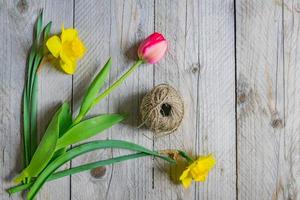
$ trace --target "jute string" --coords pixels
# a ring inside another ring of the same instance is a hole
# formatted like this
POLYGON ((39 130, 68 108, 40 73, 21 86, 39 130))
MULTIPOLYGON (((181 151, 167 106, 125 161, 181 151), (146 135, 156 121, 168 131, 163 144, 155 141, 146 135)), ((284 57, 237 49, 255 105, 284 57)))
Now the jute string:
POLYGON ((142 119, 142 125, 146 125, 149 129, 155 133, 155 136, 161 136, 169 134, 175 131, 180 125, 183 118, 184 112, 184 104, 182 98, 178 92, 174 88, 169 85, 165 84, 160 84, 152 89, 149 93, 146 94, 143 99, 140 107, 140 111, 142 119))

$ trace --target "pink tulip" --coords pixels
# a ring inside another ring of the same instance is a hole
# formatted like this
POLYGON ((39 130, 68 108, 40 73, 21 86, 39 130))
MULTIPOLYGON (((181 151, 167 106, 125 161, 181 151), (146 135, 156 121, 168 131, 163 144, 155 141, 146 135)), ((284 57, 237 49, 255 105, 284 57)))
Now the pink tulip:
POLYGON ((145 62, 153 64, 158 62, 164 55, 167 49, 167 47, 168 45, 166 40, 163 35, 157 32, 155 32, 149 36, 139 45, 138 52, 138 57, 145 62))

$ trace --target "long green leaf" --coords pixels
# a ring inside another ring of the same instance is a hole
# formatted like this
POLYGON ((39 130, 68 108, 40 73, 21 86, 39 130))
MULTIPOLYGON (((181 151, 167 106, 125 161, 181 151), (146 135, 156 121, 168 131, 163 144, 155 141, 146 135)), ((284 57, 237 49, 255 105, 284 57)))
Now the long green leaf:
POLYGON ((29 165, 25 168, 19 176, 15 178, 15 181, 18 182, 28 177, 34 177, 38 175, 46 166, 52 157, 54 153, 56 145, 57 140, 59 136, 59 124, 60 118, 62 114, 60 113, 70 112, 69 104, 65 103, 61 106, 61 107, 55 114, 50 123, 36 151, 31 160, 29 165))
MULTIPOLYGON (((36 56, 34 47, 31 48, 27 64, 27 78, 24 90, 23 109, 23 113, 24 141, 25 164, 25 167, 27 167, 30 161, 34 151, 36 144, 34 140, 35 139, 30 136, 35 135, 36 135, 36 123, 36 107, 31 108, 32 104, 31 99, 32 94, 31 87, 31 73, 33 68, 33 64, 36 56), (33 117, 33 122, 32 120, 33 117), (33 142, 34 144, 31 143, 33 142)), ((37 99, 36 93, 34 98, 35 100, 37 99)), ((37 86, 33 86, 36 87, 37 89, 37 86)))
POLYGON ((60 171, 56 173, 49 177, 52 179, 56 179, 67 176, 79 173, 85 171, 93 169, 99 167, 124 161, 141 157, 148 156, 151 154, 143 153, 136 153, 134 154, 126 155, 113 158, 99 161, 94 162, 82 165, 68 169, 60 171))
MULTIPOLYGON (((120 162, 128 160, 146 156, 149 156, 149 154, 143 153, 136 153, 134 154, 126 155, 113 158, 99 161, 86 164, 75 167, 57 172, 51 175, 47 180, 48 181, 56 180, 57 179, 67 176, 79 173, 85 171, 89 170, 102 166, 104 166, 120 162)), ((29 188, 33 185, 34 181, 31 182, 27 184, 23 184, 15 186, 7 190, 8 193, 11 194, 22 191, 29 188)))
POLYGON ((23 94, 23 145, 24 159, 24 163, 25 167, 27 167, 29 163, 30 151, 30 129, 29 118, 28 103, 27 94, 26 96, 27 91, 25 87, 23 94))
POLYGON ((44 34, 43 37, 43 41, 46 42, 46 41, 49 37, 51 29, 52 24, 51 20, 44 28, 44 32, 43 30, 44 34))
POLYGON ((82 141, 87 139, 116 124, 123 120, 124 120, 125 117, 121 115, 117 114, 104 114, 106 115, 102 115, 85 120, 72 127, 62 136, 58 139, 56 148, 57 150, 82 141))
POLYGON ((61 113, 59 119, 59 137, 63 136, 70 127, 72 123, 72 115, 69 104, 68 103, 64 103, 65 107, 63 111, 61 113))
POLYGON ((37 139, 37 106, 38 88, 38 76, 36 75, 34 80, 32 94, 31 100, 30 105, 31 103, 30 110, 30 134, 31 142, 30 155, 30 159, 29 157, 30 161, 32 157, 33 156, 38 144, 37 139))
POLYGON ((35 38, 38 42, 41 32, 42 32, 43 20, 43 11, 41 11, 41 12, 36 23, 36 29, 35 38))
POLYGON ((37 72, 38 67, 40 64, 43 58, 43 56, 39 53, 37 53, 34 60, 31 73, 30 76, 31 80, 30 81, 30 85, 28 89, 30 90, 30 93, 29 99, 33 98, 32 97, 32 93, 31 92, 32 92, 35 79, 35 78, 37 74, 36 72, 37 72))
POLYGON ((134 151, 141 152, 156 156, 161 158, 169 162, 173 163, 176 162, 172 159, 164 156, 162 156, 158 153, 136 144, 129 142, 118 140, 105 140, 101 141, 95 141, 83 144, 80 145, 74 148, 69 150, 64 154, 59 157, 50 163, 37 178, 27 195, 27 200, 32 200, 45 182, 51 175, 52 173, 65 163, 85 153, 99 149, 108 148, 113 148, 126 149, 134 151))
POLYGON ((76 117, 75 123, 78 123, 85 115, 90 109, 92 104, 100 90, 103 86, 105 82, 105 80, 110 70, 112 64, 111 59, 110 57, 109 59, 101 70, 94 79, 87 90, 82 102, 78 116, 79 117, 76 117))
POLYGON ((26 86, 28 90, 27 89, 27 94, 28 98, 30 95, 30 91, 31 93, 30 89, 31 79, 31 74, 33 66, 33 63, 36 55, 34 47, 31 47, 30 53, 28 58, 27 67, 27 84, 26 86))
MULTIPOLYGON (((59 137, 61 137, 70 127, 72 123, 72 116, 71 112, 67 113, 69 112, 63 112, 60 118, 59 127, 60 125, 59 130, 59 137)), ((51 160, 53 160, 60 156, 61 155, 66 152, 67 148, 62 148, 56 151, 55 152, 51 160)))

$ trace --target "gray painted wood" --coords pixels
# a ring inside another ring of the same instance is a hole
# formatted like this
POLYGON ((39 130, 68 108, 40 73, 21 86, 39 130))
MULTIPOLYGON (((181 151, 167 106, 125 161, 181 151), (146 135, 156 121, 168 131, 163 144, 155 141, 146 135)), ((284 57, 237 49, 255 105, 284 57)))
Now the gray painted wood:
POLYGON ((238 199, 299 199, 299 150, 300 144, 298 130, 299 124, 295 118, 300 115, 296 98, 299 89, 296 78, 298 72, 297 67, 297 49, 299 45, 298 37, 299 17, 296 1, 271 1, 249 2, 237 1, 237 8, 237 75, 238 79, 237 86, 237 105, 238 117, 237 121, 238 179, 238 199))
MULTIPOLYGON (((111 2, 111 17, 110 54, 113 59, 113 67, 110 76, 110 84, 114 81, 131 66, 136 58, 136 44, 153 31, 154 25, 154 1, 138 1, 134 0, 128 1, 122 1, 116 0, 111 2)), ((146 148, 152 148, 152 140, 144 136, 145 130, 136 128, 141 122, 139 119, 139 103, 145 92, 153 86, 153 67, 150 65, 142 65, 115 91, 109 96, 109 112, 115 112, 128 113, 130 116, 122 125, 113 127, 110 131, 110 137, 114 139, 121 139, 144 145, 146 148)), ((147 192, 151 191, 152 183, 152 158, 149 157, 115 165, 109 168, 111 173, 107 174, 109 177, 108 187, 106 191, 106 199, 145 199, 149 198, 147 192)), ((118 149, 111 151, 113 157, 130 153, 118 149)))
POLYGON ((0 70, 0 153, 0 199, 20 199, 21 196, 17 195, 10 198, 5 189, 12 185, 9 180, 22 170, 22 150, 21 135, 20 131, 22 126, 21 122, 21 100, 24 82, 25 67, 27 54, 28 50, 31 46, 33 25, 40 8, 43 6, 41 1, 40 3, 32 2, 28 5, 27 2, 22 3, 14 1, 0 1, 0 32, 1 36, 0 43, 1 47, 0 56, 0 61, 1 65, 0 70))
MULTIPOLYGON (((200 74, 199 65, 199 36, 198 4, 192 1, 163 1, 155 1, 155 30, 164 34, 167 38, 169 42, 168 54, 162 61, 155 65, 154 78, 154 84, 157 85, 163 83, 167 83, 174 87, 180 92, 183 97, 185 109, 185 115, 182 125, 177 131, 170 135, 163 137, 159 137, 154 140, 154 145, 155 149, 172 149, 177 148, 192 152, 196 152, 197 115, 198 78, 200 74)), ((180 167, 170 167, 167 163, 156 161, 154 166, 159 169, 154 169, 154 186, 153 199, 195 199, 195 187, 191 187, 191 190, 185 190, 178 184, 178 180, 179 176, 175 177, 176 172, 180 170, 180 167), (172 174, 172 179, 169 178, 172 174)))
MULTIPOLYGON (((181 148, 185 150, 205 154, 214 153, 219 162, 207 182, 198 184, 191 190, 183 190, 181 186, 175 187, 165 175, 165 170, 163 173, 155 172, 154 184, 158 194, 164 199, 231 199, 235 198, 235 153, 235 109, 234 54, 234 6, 233 1, 221 1, 217 2, 207 1, 179 1, 175 3, 171 1, 156 1, 155 24, 156 31, 160 31, 167 35, 170 42, 169 55, 155 67, 155 84, 166 82, 179 89, 185 100, 186 111, 185 119, 181 128, 175 133, 169 136, 157 139, 155 143, 155 149, 174 148, 181 148)), ((167 168, 168 173, 174 174, 177 169, 167 168)))
POLYGON ((217 159, 217 163, 215 168, 210 175, 206 183, 197 185, 196 199, 236 199, 236 166, 235 117, 235 71, 234 48, 234 0, 227 0, 213 1, 207 0, 205 1, 200 1, 199 10, 199 57, 200 71, 198 87, 198 100, 197 141, 196 145, 198 154, 206 154, 213 153, 217 159))
MULTIPOLYGON (((286 199, 299 200, 300 184, 300 148, 299 121, 300 109, 298 101, 299 85, 299 26, 300 22, 299 7, 300 2, 296 0, 269 0, 263 1, 221 0, 212 1, 182 0, 132 0, 126 1, 110 0, 21 1, 0 1, 0 80, 0 199, 21 199, 20 195, 9 197, 4 190, 12 184, 7 180, 21 170, 21 98, 23 87, 26 56, 32 40, 33 25, 40 9, 44 8, 45 21, 52 20, 55 31, 59 31, 62 23, 67 27, 76 27, 88 50, 83 60, 79 62, 77 73, 73 77, 61 73, 49 65, 45 65, 40 72, 39 99, 39 133, 43 132, 59 103, 64 100, 72 101, 74 115, 76 115, 85 90, 91 80, 110 56, 113 60, 113 66, 106 87, 131 66, 136 53, 136 44, 154 31, 162 32, 170 42, 168 53, 162 61, 154 65, 143 65, 119 88, 92 110, 89 116, 102 113, 127 112, 130 119, 91 139, 123 139, 156 149, 179 148, 199 154, 213 153, 217 159, 217 164, 206 182, 194 184, 188 191, 171 181, 177 169, 153 158, 143 158, 106 167, 104 175, 98 178, 93 177, 89 171, 46 184, 37 199, 125 199, 264 199, 281 200, 286 199), (138 107, 144 94, 159 83, 168 83, 178 89, 185 101, 185 117, 181 126, 174 134, 153 139, 151 132, 144 128, 136 129, 140 122, 138 107)), ((76 159, 63 167, 76 166, 83 163, 122 155, 129 152, 117 150, 107 150, 94 152, 76 159)))
MULTIPOLYGON (((86 54, 83 60, 79 64, 77 73, 74 76, 73 87, 74 91, 73 96, 73 103, 74 111, 76 115, 86 88, 96 74, 106 62, 110 55, 110 48, 109 44, 110 38, 110 1, 75 1, 75 13, 74 26, 80 31, 79 33, 87 48, 86 54)), ((72 176, 71 181, 71 199, 89 199, 93 200, 100 199, 105 199, 106 189, 108 186, 109 176, 110 170, 106 170, 106 173, 104 177, 99 179, 94 179, 91 175, 89 171, 76 175, 72 176), (85 192, 81 192, 83 188, 85 188, 85 192)), ((112 155, 109 149, 104 151, 96 151, 72 161, 72 167, 82 163, 109 158, 112 155)), ((96 107, 91 111, 90 115, 105 113, 109 112, 108 105, 110 99, 106 98, 96 107)), ((109 138, 109 132, 105 131, 92 139, 105 139, 109 138)))
MULTIPOLYGON (((59 71, 51 65, 47 64, 40 69, 39 74, 39 94, 38 99, 39 103, 38 108, 38 132, 42 135, 47 127, 51 118, 56 111, 58 109, 62 102, 67 101, 71 103, 72 95, 72 76, 64 74, 59 71)), ((52 32, 56 33, 61 31, 61 26, 63 25, 67 28, 73 27, 73 1, 71 0, 66 1, 62 2, 59 0, 48 0, 44 2, 44 23, 49 23, 47 22, 52 21, 52 32)), ((70 199, 70 177, 65 178, 48 183, 46 187, 43 187, 42 191, 38 195, 38 199, 44 200, 45 199, 53 200, 62 199, 70 199)), ((63 169, 69 168, 69 164, 67 164, 60 168, 63 169)))
MULTIPOLYGON (((88 54, 82 63, 83 67, 78 72, 75 76, 74 82, 75 86, 75 91, 79 91, 89 83, 90 79, 101 67, 111 55, 113 64, 109 79, 105 87, 114 81, 133 64, 133 58, 136 54, 136 43, 141 40, 149 34, 153 32, 154 24, 153 26, 154 13, 153 2, 142 3, 135 1, 128 1, 124 4, 119 1, 91 1, 88 3, 79 1, 75 3, 75 25, 79 30, 87 31, 83 35, 87 42, 88 54)), ((72 197, 79 199, 142 199, 152 186, 152 158, 146 158, 106 167, 106 172, 103 177, 97 179, 93 178, 89 172, 80 174, 72 177, 72 197), (86 193, 81 192, 82 187, 88 188, 86 193)), ((143 132, 137 129, 138 123, 138 106, 141 98, 145 91, 153 86, 153 81, 151 77, 154 69, 150 66, 142 66, 120 87, 101 103, 93 112, 95 114, 106 112, 114 113, 115 112, 129 113, 131 117, 122 124, 115 127, 94 138, 104 139, 107 138, 122 139, 142 144, 152 149, 152 141, 143 136, 143 132)), ((127 152, 116 150, 108 150, 104 152, 95 152, 86 157, 79 159, 77 163, 104 158, 114 157, 127 152)))
POLYGON ((300 16, 299 9, 300 1, 295 1, 289 0, 285 2, 283 12, 284 24, 283 28, 284 54, 284 62, 283 60, 284 68, 280 73, 282 73, 281 80, 284 98, 284 107, 283 109, 284 113, 283 118, 284 128, 280 143, 280 158, 279 167, 280 169, 277 181, 275 197, 279 199, 300 199, 300 192, 300 136, 299 132, 300 128, 299 117, 300 113, 299 96, 299 86, 300 82, 298 78, 300 74, 299 67, 300 62, 299 58, 300 38, 299 32, 300 28, 300 16))

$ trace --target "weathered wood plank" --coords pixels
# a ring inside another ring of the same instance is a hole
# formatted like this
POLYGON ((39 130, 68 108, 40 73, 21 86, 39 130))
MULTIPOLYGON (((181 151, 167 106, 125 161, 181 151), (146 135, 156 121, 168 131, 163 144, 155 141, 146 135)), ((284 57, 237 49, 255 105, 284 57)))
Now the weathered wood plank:
MULTIPOLYGON (((110 49, 110 53, 114 61, 110 82, 111 83, 119 76, 125 72, 134 62, 137 57, 137 46, 139 42, 153 32, 154 26, 154 1, 132 0, 126 1, 113 0, 111 6, 111 26, 110 49)), ((120 112, 129 114, 129 118, 120 126, 116 126, 110 130, 111 138, 126 140, 142 145, 151 149, 152 147, 152 140, 144 136, 144 130, 136 128, 141 122, 139 119, 139 105, 143 96, 153 85, 153 67, 148 65, 142 65, 114 92, 109 96, 109 108, 110 112, 120 112)), ((115 165, 111 169, 109 186, 106 192, 107 194, 106 199, 147 199, 148 194, 152 187, 152 158, 143 158, 115 165)), ((115 157, 126 152, 118 150, 113 150, 111 155, 115 157)))
MULTIPOLYGON (((110 48, 109 44, 110 34, 110 1, 102 1, 92 0, 90 1, 75 1, 75 14, 74 25, 79 31, 80 36, 87 47, 87 51, 82 61, 80 61, 77 71, 74 75, 73 86, 74 91, 73 98, 73 106, 74 114, 77 114, 83 96, 88 85, 108 59, 110 55, 110 48)), ((93 200, 100 199, 105 199, 105 193, 109 179, 109 170, 107 170, 104 177, 98 180, 92 177, 89 171, 72 176, 71 181, 71 192, 72 194, 71 199, 93 200)), ((103 151, 96 151, 72 161, 72 166, 73 166, 92 161, 108 158, 111 154, 109 150, 103 151)), ((108 112, 108 98, 106 98, 92 110, 89 116, 108 112)), ((91 139, 105 139, 109 137, 108 130, 91 139)))
POLYGON ((299 135, 300 125, 299 119, 300 113, 299 94, 300 86, 300 82, 299 78, 300 74, 299 66, 300 62, 299 58, 300 38, 299 32, 300 28, 300 11, 299 9, 300 1, 285 0, 283 6, 283 26, 284 58, 283 62, 284 66, 283 70, 278 71, 280 83, 279 87, 283 88, 284 102, 283 114, 274 124, 284 125, 284 130, 280 133, 279 162, 279 170, 276 185, 276 191, 272 196, 273 199, 300 199, 300 133, 299 135))
MULTIPOLYGON (((124 73, 133 62, 132 58, 136 55, 135 44, 153 31, 153 21, 154 19, 153 2, 129 1, 124 2, 116 1, 89 1, 89 3, 79 1, 75 3, 75 26, 84 32, 83 37, 86 41, 89 51, 83 62, 81 70, 75 75, 74 84, 75 91, 81 91, 94 75, 96 70, 100 69, 99 64, 103 64, 110 55, 113 60, 113 66, 110 75, 109 82, 111 83, 117 79, 117 77, 124 73), (83 77, 86 79, 82 82, 83 77), (77 84, 81 81, 81 85, 77 84)), ((151 166, 152 160, 146 158, 106 167, 106 173, 102 178, 98 179, 93 178, 89 172, 78 175, 72 177, 72 198, 81 199, 143 199, 152 184, 152 170, 151 166), (82 192, 82 188, 88 192, 82 192)), ((143 66, 136 71, 120 88, 115 91, 98 106, 93 113, 108 112, 125 112, 130 115, 129 119, 123 124, 115 127, 94 138, 109 138, 129 140, 152 148, 152 141, 147 139, 142 135, 141 131, 135 128, 138 124, 138 107, 140 99, 146 89, 152 87, 153 83, 152 77, 153 70, 150 66, 143 66)), ((89 157, 83 157, 73 164, 86 161, 97 160, 120 155, 125 153, 124 151, 114 150, 109 150, 105 151, 92 153, 89 157)), ((79 106, 75 103, 75 109, 79 106)))
POLYGON ((237 76, 237 109, 238 113, 237 117, 238 167, 238 199, 280 199, 277 195, 280 185, 279 175, 282 171, 280 166, 284 139, 284 130, 280 128, 285 124, 284 91, 283 45, 282 18, 282 4, 277 1, 237 1, 236 8, 237 13, 236 17, 237 23, 237 76))
MULTIPOLYGON (((28 1, 0 1, 0 44, 3 48, 0 54, 0 199, 22 199, 19 195, 9 197, 4 190, 12 184, 7 180, 21 169, 21 98, 24 81, 24 72, 27 53, 32 41, 32 28, 40 8, 44 8, 45 22, 52 19, 55 31, 59 31, 62 23, 71 28, 75 15, 74 23, 89 50, 79 65, 78 71, 73 78, 74 93, 72 96, 72 78, 47 65, 40 72, 39 103, 39 133, 43 133, 52 115, 61 101, 73 99, 73 108, 76 113, 87 85, 105 62, 110 55, 113 59, 113 69, 107 82, 111 83, 132 64, 136 49, 131 47, 154 31, 162 32, 170 42, 169 53, 159 64, 142 66, 137 72, 92 111, 91 115, 110 112, 125 112, 131 115, 126 122, 111 129, 92 139, 104 139, 109 138, 129 140, 151 148, 159 149, 180 148, 200 154, 213 153, 217 159, 217 165, 205 183, 196 184, 188 190, 184 190, 170 181, 169 174, 176 171, 162 162, 150 158, 140 159, 107 167, 103 178, 96 179, 87 172, 46 184, 37 199, 236 199, 298 199, 300 190, 300 149, 299 122, 300 109, 298 101, 299 83, 298 57, 300 21, 299 2, 291 0, 277 1, 236 1, 237 93, 237 172, 236 168, 235 108, 234 19, 233 0, 219 1, 175 0, 128 1, 108 0, 74 1, 51 1, 45 0, 40 2, 28 1), (142 97, 150 88, 160 83, 169 83, 180 91, 185 101, 185 118, 181 127, 172 135, 151 140, 151 133, 144 129, 135 129, 139 125, 138 108, 142 97), (236 184, 236 172, 239 180, 236 184)), ((73 166, 87 162, 125 154, 124 150, 95 151, 72 162, 73 166)))
POLYGON ((5 190, 13 184, 10 181, 16 174, 22 170, 23 166, 21 134, 22 129, 21 102, 22 93, 25 79, 24 77, 26 66, 26 60, 28 51, 32 43, 32 32, 35 21, 43 2, 27 1, 0 1, 0 46, 1 44, 0 56, 0 139, 0 199, 21 199, 21 195, 16 195, 9 197, 5 190))
POLYGON ((214 1, 206 0, 199 3, 199 54, 200 74, 198 86, 197 135, 197 153, 202 154, 207 154, 211 153, 215 155, 217 162, 215 169, 209 175, 207 182, 197 185, 196 199, 236 199, 236 143, 235 110, 235 64, 234 41, 234 0, 222 0, 214 1))
MULTIPOLYGON (((179 91, 183 97, 185 109, 185 115, 182 124, 177 131, 167 136, 158 138, 154 140, 154 145, 155 149, 183 149, 190 152, 195 152, 196 148, 197 116, 197 112, 198 80, 200 72, 199 63, 199 42, 198 27, 199 23, 198 18, 198 3, 195 1, 157 1, 155 3, 155 30, 164 34, 169 42, 168 52, 166 56, 162 61, 155 65, 155 77, 154 84, 168 83, 179 91)), ((177 167, 170 167, 168 163, 155 162, 154 179, 154 184, 153 199, 195 199, 195 187, 185 191, 179 183, 179 175, 173 176, 171 180, 169 176, 177 171, 184 170, 177 167)))
MULTIPOLYGON (((41 67, 43 68, 39 71, 39 94, 38 99, 39 103, 38 108, 38 130, 39 134, 43 135, 53 115, 60 106, 62 102, 67 101, 71 103, 72 95, 72 76, 63 73, 51 65, 47 65, 41 67)), ((52 20, 52 33, 60 33, 63 24, 67 29, 73 26, 73 0, 62 1, 58 0, 46 0, 41 8, 44 8, 44 22, 47 23, 52 20)), ((47 183, 42 190, 38 195, 38 199, 44 200, 45 199, 49 200, 66 199, 70 199, 70 177, 66 177, 59 180, 47 183)), ((67 164, 60 169, 65 169, 70 166, 67 164)))
MULTIPOLYGON (((1 67, 1 75, 3 75, 3 79, 1 79, 1 94, 3 98, 1 96, 1 105, 6 112, 1 112, 1 116, 4 117, 1 124, 1 136, 3 136, 1 146, 3 154, 3 162, 5 170, 1 170, 4 181, 21 170, 22 166, 22 148, 20 139, 21 135, 20 127, 22 127, 21 123, 21 97, 24 84, 24 77, 26 60, 27 54, 32 43, 32 36, 33 26, 42 8, 44 8, 44 21, 53 20, 53 28, 57 31, 61 29, 62 22, 67 26, 72 26, 73 16, 68 14, 73 11, 72 1, 62 3, 53 1, 42 1, 38 3, 31 1, 27 2, 23 1, 13 3, 6 0, 1 6, 1 27, 3 27, 1 40, 2 44, 8 50, 2 51, 1 58, 2 66, 10 66, 9 69, 5 67, 1 67)), ((67 77, 52 67, 47 65, 39 72, 39 90, 38 121, 38 132, 42 135, 51 117, 58 105, 64 100, 70 100, 72 89, 72 77, 67 77)), ((67 178, 62 180, 51 183, 46 186, 38 196, 38 199, 69 199, 69 180, 67 178)), ((4 190, 8 187, 8 183, 1 181, 1 199, 5 199, 9 197, 4 190)), ((13 198, 21 197, 17 195, 13 198)))
POLYGON ((156 30, 163 32, 169 37, 170 43, 169 53, 172 55, 160 63, 155 70, 155 84, 162 82, 166 82, 171 84, 178 88, 183 95, 187 111, 183 125, 176 133, 167 137, 158 139, 155 143, 155 148, 183 148, 188 151, 196 152, 199 154, 204 154, 213 153, 217 159, 217 166, 210 175, 207 182, 203 184, 196 184, 193 189, 185 191, 181 189, 181 186, 175 187, 169 183, 165 177, 160 178, 161 174, 156 174, 155 179, 155 185, 158 189, 157 194, 161 195, 162 199, 235 199, 235 119, 234 115, 235 101, 234 52, 234 18, 233 1, 156 1, 155 26, 156 30))

